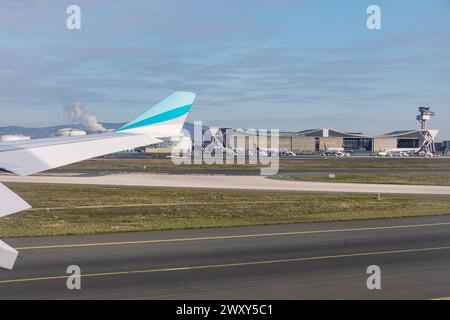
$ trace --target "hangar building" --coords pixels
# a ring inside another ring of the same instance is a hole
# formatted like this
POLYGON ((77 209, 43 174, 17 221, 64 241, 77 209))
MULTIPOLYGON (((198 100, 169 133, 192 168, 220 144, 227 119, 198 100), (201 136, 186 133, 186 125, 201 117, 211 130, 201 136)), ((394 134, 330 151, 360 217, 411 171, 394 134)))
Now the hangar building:
POLYGON ((419 107, 419 114, 416 118, 420 125, 420 129, 416 130, 395 131, 379 136, 369 136, 359 132, 345 132, 329 129, 318 129, 306 130, 298 132, 280 132, 280 147, 291 151, 295 153, 311 153, 325 151, 330 148, 342 148, 346 151, 357 153, 376 153, 389 150, 402 149, 413 149, 417 155, 433 156, 436 152, 435 145, 435 140, 438 130, 428 130, 428 122, 435 114, 430 107, 419 107))
POLYGON ((296 132, 280 132, 280 148, 285 148, 297 153, 312 153, 325 150, 329 148, 340 148, 357 153, 369 153, 400 148, 419 148, 423 141, 422 133, 418 130, 396 131, 379 136, 370 136, 360 133, 346 132, 342 132, 330 129, 315 129, 296 132))

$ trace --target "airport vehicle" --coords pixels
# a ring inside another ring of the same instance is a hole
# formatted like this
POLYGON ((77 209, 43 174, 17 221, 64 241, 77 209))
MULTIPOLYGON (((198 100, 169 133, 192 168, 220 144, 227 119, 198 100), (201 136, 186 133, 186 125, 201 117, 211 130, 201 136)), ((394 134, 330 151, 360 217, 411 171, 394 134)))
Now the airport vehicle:
MULTIPOLYGON (((165 138, 179 135, 195 98, 195 94, 188 92, 174 92, 139 116, 114 132, 81 136, 77 136, 29 140, 0 143, 0 170, 18 175, 25 176, 99 156, 159 143, 165 138)), ((31 206, 4 185, 0 183, 0 218, 9 215, 31 208, 31 206)), ((18 252, 0 240, 0 268, 12 269, 17 258, 18 252)))

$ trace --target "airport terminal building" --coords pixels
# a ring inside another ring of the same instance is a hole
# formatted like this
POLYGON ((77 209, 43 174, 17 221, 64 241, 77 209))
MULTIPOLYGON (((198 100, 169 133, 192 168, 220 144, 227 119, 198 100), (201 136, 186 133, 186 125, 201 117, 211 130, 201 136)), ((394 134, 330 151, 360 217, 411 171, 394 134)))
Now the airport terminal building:
MULTIPOLYGON (((312 129, 296 132, 279 132, 279 148, 288 150, 298 154, 312 154, 325 151, 331 148, 341 148, 348 152, 355 154, 371 154, 394 149, 418 149, 424 142, 425 138, 423 134, 420 130, 413 130, 395 131, 387 133, 383 135, 375 136, 366 135, 359 132, 343 132, 331 129, 312 129)), ((232 148, 237 144, 231 140, 240 135, 251 135, 254 142, 246 142, 246 147, 250 147, 254 143, 259 146, 259 139, 247 131, 243 131, 230 128, 219 128, 215 131, 223 138, 219 139, 224 142, 224 147, 232 148)), ((268 147, 264 145, 259 147, 268 147)))
MULTIPOLYGON (((409 152, 408 155, 425 156, 444 155, 450 153, 450 142, 435 144, 435 139, 439 130, 430 130, 427 125, 434 112, 428 107, 420 107, 417 119, 420 124, 420 129, 394 131, 380 135, 368 135, 361 132, 348 132, 335 130, 327 128, 303 130, 296 132, 279 132, 279 149, 281 153, 290 154, 310 154, 325 153, 331 149, 338 149, 348 154, 375 155, 383 153, 391 155, 394 153, 402 155, 409 152)), ((232 152, 243 149, 253 152, 258 149, 262 150, 273 148, 270 144, 271 139, 259 136, 257 131, 222 127, 206 127, 202 128, 203 137, 202 147, 217 151, 232 152)), ((193 146, 195 142, 191 141, 193 146)))
POLYGON ((311 154, 319 152, 323 152, 329 149, 341 149, 348 153, 359 154, 375 154, 388 151, 397 150, 413 150, 418 155, 432 156, 436 154, 435 139, 439 130, 428 130, 428 123, 435 114, 430 107, 419 107, 419 114, 416 118, 420 125, 420 129, 395 131, 380 135, 373 136, 364 134, 360 132, 345 132, 326 128, 324 129, 313 129, 294 132, 279 132, 279 148, 287 150, 297 154, 311 154))
POLYGON ((354 153, 374 153, 386 150, 401 148, 419 148, 424 139, 422 133, 418 130, 395 131, 379 136, 369 136, 361 133, 347 132, 342 132, 330 129, 316 129, 297 132, 280 132, 280 148, 285 148, 297 153, 312 153, 325 150, 329 148, 343 148, 354 153))

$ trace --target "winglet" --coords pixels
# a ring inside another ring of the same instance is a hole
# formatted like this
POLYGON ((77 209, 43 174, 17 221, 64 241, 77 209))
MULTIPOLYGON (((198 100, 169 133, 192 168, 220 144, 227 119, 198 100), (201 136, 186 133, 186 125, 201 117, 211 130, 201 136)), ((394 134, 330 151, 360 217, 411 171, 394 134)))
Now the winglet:
POLYGON ((177 135, 181 132, 184 123, 192 106, 193 102, 195 98, 195 94, 190 92, 175 92, 170 95, 127 124, 117 130, 117 132, 121 132, 151 135, 155 137, 167 137, 177 135))

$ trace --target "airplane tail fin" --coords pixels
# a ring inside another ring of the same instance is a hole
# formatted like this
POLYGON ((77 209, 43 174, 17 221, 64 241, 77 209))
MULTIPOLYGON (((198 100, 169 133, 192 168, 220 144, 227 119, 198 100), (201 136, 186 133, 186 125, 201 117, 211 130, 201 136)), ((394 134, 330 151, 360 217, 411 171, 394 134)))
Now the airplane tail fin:
POLYGON ((140 134, 147 134, 159 138, 179 135, 195 98, 195 94, 190 92, 175 92, 170 95, 127 124, 118 129, 116 132, 140 134))

